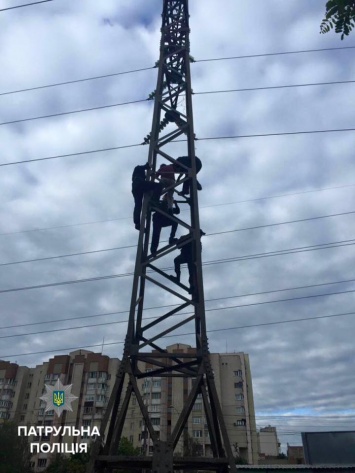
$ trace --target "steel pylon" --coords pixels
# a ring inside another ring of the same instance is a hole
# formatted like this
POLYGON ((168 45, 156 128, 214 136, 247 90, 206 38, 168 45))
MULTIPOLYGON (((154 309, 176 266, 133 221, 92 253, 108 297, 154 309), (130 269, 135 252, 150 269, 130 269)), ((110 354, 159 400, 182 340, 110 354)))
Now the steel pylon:
POLYGON ((142 144, 149 145, 147 180, 157 182, 158 160, 167 164, 176 164, 178 146, 179 154, 190 157, 190 166, 181 168, 182 172, 176 182, 163 190, 174 189, 174 198, 189 212, 184 212, 185 219, 178 218, 161 210, 148 192, 144 197, 131 300, 129 320, 122 361, 101 427, 101 436, 92 447, 92 458, 87 470, 88 473, 111 471, 115 468, 137 468, 150 470, 154 473, 171 473, 176 470, 200 469, 221 472, 235 472, 236 468, 211 369, 207 337, 201 258, 200 228, 196 172, 195 139, 193 120, 191 78, 190 71, 189 22, 188 0, 163 0, 163 7, 160 52, 156 90, 148 97, 154 101, 152 128, 142 144), (192 388, 175 425, 171 429, 166 439, 159 439, 151 421, 148 410, 138 386, 138 380, 156 377, 164 378, 184 377, 192 379, 192 388), (172 261, 177 244, 164 244, 155 254, 150 254, 149 245, 151 236, 153 211, 159 212, 179 224, 180 228, 187 230, 187 236, 178 243, 179 249, 185 245, 192 245, 193 264, 189 267, 191 287, 171 277, 164 268, 158 267, 161 262, 172 261), (187 425, 188 419, 198 394, 202 397, 209 432, 213 458, 174 456, 174 450, 187 425), (132 394, 134 395, 141 411, 143 421, 153 443, 153 456, 123 457, 117 455, 118 447, 132 394), (146 296, 151 289, 170 295, 178 302, 176 307, 148 322, 144 308, 146 296), (175 334, 182 326, 190 326, 195 335, 194 351, 187 353, 169 353, 163 346, 165 336, 175 334), (142 362, 154 367, 147 373, 140 368, 142 362), (184 183, 190 194, 182 194, 180 185, 184 183))

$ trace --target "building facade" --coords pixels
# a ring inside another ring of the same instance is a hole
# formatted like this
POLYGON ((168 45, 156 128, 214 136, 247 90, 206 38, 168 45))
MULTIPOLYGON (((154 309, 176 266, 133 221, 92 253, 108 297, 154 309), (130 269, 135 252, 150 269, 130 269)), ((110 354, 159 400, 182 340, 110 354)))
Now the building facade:
MULTIPOLYGON (((18 413, 19 425, 28 426, 53 426, 57 428, 61 426, 71 426, 77 429, 84 427, 100 427, 105 407, 108 401, 119 366, 119 360, 84 350, 78 350, 66 355, 56 356, 49 361, 28 370, 27 382, 23 385, 23 402, 18 407, 18 413), (45 385, 54 385, 58 379, 64 385, 72 385, 71 393, 78 398, 71 404, 72 412, 65 410, 59 418, 52 410, 45 412, 46 402, 40 399, 46 392, 45 385)), ((53 435, 29 438, 30 442, 46 443, 52 445, 59 442, 63 444, 82 443, 89 443, 91 439, 86 436, 75 438, 67 436, 59 437, 53 435)), ((49 464, 53 453, 47 453, 39 452, 32 457, 32 466, 36 472, 42 472, 49 464)))
MULTIPOLYGON (((234 454, 250 464, 258 462, 258 444, 256 431, 255 414, 250 367, 248 355, 241 353, 230 353, 228 354, 211 354, 210 359, 215 378, 216 387, 225 420, 227 431, 234 454)), ((181 412, 188 395, 192 387, 192 380, 183 378, 167 378, 147 377, 138 384, 141 391, 155 430, 161 439, 165 440, 174 427, 181 412)), ((190 455, 212 456, 211 445, 201 395, 198 395, 189 418, 187 427, 181 437, 176 449, 177 454, 185 452, 190 455)), ((126 424, 123 433, 135 446, 140 448, 143 453, 148 454, 152 452, 153 445, 141 416, 139 407, 134 396, 131 400, 126 424)), ((179 354, 194 351, 190 346, 182 344, 176 344, 167 347, 168 352, 179 354)), ((153 368, 149 363, 140 363, 140 370, 147 372, 153 368)))
MULTIPOLYGON (((21 367, 12 363, 0 361, 0 420, 12 420, 21 426, 33 427, 46 426, 58 427, 71 426, 76 429, 100 427, 107 403, 110 397, 119 365, 119 360, 85 350, 78 350, 65 355, 59 355, 34 368, 21 367), (59 379, 64 386, 71 385, 71 393, 78 398, 71 403, 72 411, 65 411, 58 417, 53 410, 45 411, 47 403, 39 398, 46 393, 46 385, 54 385, 59 379)), ((210 354, 211 363, 215 378, 216 387, 232 449, 234 454, 250 464, 255 464, 258 460, 258 444, 250 367, 248 355, 242 353, 210 354)), ((171 433, 184 406, 185 401, 192 387, 192 380, 187 378, 166 378, 148 377, 138 382, 154 428, 163 441, 171 433)), ((195 456, 212 456, 211 445, 201 395, 198 395, 185 429, 175 451, 177 453, 195 456)), ((143 454, 153 453, 153 445, 146 428, 136 399, 132 395, 123 433, 143 454)), ((85 435, 75 438, 67 436, 59 437, 52 435, 33 436, 29 438, 30 443, 63 444, 81 444, 93 440, 85 435)), ((35 471, 40 473, 47 467, 55 454, 40 452, 32 456, 32 465, 35 471)), ((189 345, 176 344, 166 347, 169 352, 178 354, 194 351, 189 345)), ((145 372, 149 372, 153 366, 141 362, 140 369, 145 372)))
POLYGON ((276 427, 268 426, 260 429, 258 434, 259 442, 259 448, 260 456, 264 458, 267 457, 278 457, 279 453, 280 444, 277 435, 276 427))

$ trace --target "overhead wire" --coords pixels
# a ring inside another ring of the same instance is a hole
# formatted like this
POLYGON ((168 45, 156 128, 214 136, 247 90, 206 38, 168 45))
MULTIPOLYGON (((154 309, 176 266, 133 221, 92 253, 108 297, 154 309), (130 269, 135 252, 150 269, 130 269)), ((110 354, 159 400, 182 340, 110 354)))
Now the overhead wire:
POLYGON ((0 9, 0 12, 10 10, 16 9, 24 7, 26 7, 39 4, 46 3, 54 0, 41 0, 39 1, 33 2, 31 3, 23 4, 11 7, 4 8, 0 9))
MULTIPOLYGON (((342 128, 338 129, 316 130, 288 132, 268 133, 260 134, 238 135, 231 136, 209 137, 196 138, 196 141, 223 140, 230 139, 252 138, 282 136, 301 135, 305 135, 325 133, 346 132, 355 131, 355 128, 342 128)), ((102 152, 113 151, 142 146, 146 144, 140 143, 127 145, 93 150, 84 151, 73 153, 52 156, 11 162, 0 163, 0 167, 21 164, 56 159, 77 156, 88 154, 93 154, 102 152)), ((186 142, 186 138, 181 140, 176 140, 172 143, 186 142)))
POLYGON ((271 86, 259 87, 247 88, 233 89, 219 90, 211 91, 193 92, 193 95, 206 95, 226 93, 243 92, 257 91, 268 90, 282 89, 291 88, 305 87, 318 86, 332 85, 347 84, 351 84, 355 83, 355 80, 347 80, 345 81, 319 82, 315 83, 297 84, 285 85, 271 86))
POLYGON ((309 53, 324 52, 329 51, 344 50, 348 50, 355 49, 355 46, 347 46, 343 47, 324 48, 303 50, 291 51, 278 52, 270 53, 254 54, 234 56, 213 58, 199 59, 192 61, 196 63, 204 62, 221 61, 228 60, 247 59, 252 58, 267 57, 285 55, 300 54, 309 53))
MULTIPOLYGON (((318 316, 303 318, 284 320, 279 321, 269 322, 224 328, 215 329, 207 330, 207 333, 212 333, 235 330, 265 326, 294 323, 312 320, 332 318, 335 317, 340 317, 350 315, 355 315, 355 312, 349 312, 345 313, 342 313, 318 316)), ((40 351, 34 352, 20 353, 9 355, 0 355, 0 359, 22 356, 36 355, 41 354, 57 352, 77 350, 87 348, 91 348, 116 345, 120 344, 124 344, 124 341, 118 341, 114 342, 107 342, 90 345, 71 347, 61 348, 57 348, 49 350, 40 351)), ((195 335, 195 332, 189 332, 187 333, 182 333, 170 335, 165 335, 160 338, 183 337, 190 335, 195 335)))
MULTIPOLYGON (((0 92, 0 96, 25 92, 42 89, 66 85, 110 77, 129 74, 153 69, 157 66, 151 66, 149 67, 139 68, 127 71, 111 73, 78 79, 67 81, 26 88, 4 92, 0 92)), ((286 55, 321 52, 340 50, 350 50, 355 48, 355 46, 345 46, 347 47, 326 48, 294 51, 270 53, 265 53, 250 55, 233 56, 222 58, 211 58, 196 60, 192 63, 217 61, 237 59, 241 59, 263 57, 282 55, 286 55)))
POLYGON ((21 89, 5 92, 0 92, 0 96, 2 96, 20 93, 49 88, 78 83, 80 83, 88 81, 101 79, 111 77, 130 74, 140 72, 154 69, 156 67, 153 66, 131 70, 113 73, 106 74, 92 77, 73 80, 44 85, 21 89))
MULTIPOLYGON (((347 184, 345 185, 321 188, 296 192, 281 194, 272 196, 260 197, 242 200, 238 201, 221 203, 205 205, 201 206, 200 209, 210 208, 214 207, 238 204, 253 202, 264 200, 272 199, 305 194, 326 191, 331 190, 342 189, 351 187, 355 187, 355 184, 347 184)), ((11 232, 4 232, 0 233, 0 236, 10 235, 33 232, 42 231, 80 226, 91 225, 100 223, 113 222, 115 221, 131 219, 133 217, 129 216, 130 217, 120 217, 87 222, 82 222, 71 224, 67 224, 48 227, 35 228, 31 229, 17 231, 11 232)))
MULTIPOLYGON (((288 255, 302 252, 306 252, 327 249, 337 248, 351 246, 355 245, 355 240, 343 240, 338 242, 333 242, 315 245, 311 245, 282 250, 276 250, 268 252, 246 255, 229 258, 213 260, 202 263, 202 266, 206 266, 256 259, 268 257, 288 255)), ((127 277, 134 275, 133 271, 125 273, 121 273, 113 275, 108 275, 82 279, 65 281, 29 286, 20 287, 0 290, 0 294, 52 287, 97 281, 127 277)), ((172 267, 163 268, 164 271, 172 270, 172 267)), ((147 273, 153 273, 155 270, 147 270, 147 273)))
POLYGON ((111 108, 128 105, 140 103, 149 101, 147 99, 140 99, 131 101, 107 105, 75 110, 70 111, 51 114, 40 116, 32 117, 21 119, 14 120, 0 123, 0 126, 25 122, 62 116, 98 110, 111 108))
MULTIPOLYGON (((231 296, 224 296, 222 297, 205 299, 205 302, 213 302, 223 300, 238 298, 252 297, 282 292, 322 287, 330 285, 345 284, 355 282, 355 279, 349 279, 347 280, 333 281, 309 285, 290 287, 257 292, 240 294, 231 296)), ((17 323, 16 325, 4 326, 0 327, 0 330, 46 324, 83 319, 100 317, 114 315, 127 314, 130 312, 126 310, 121 311, 109 312, 105 313, 58 319, 21 324, 17 323)), ((167 304, 158 306, 146 307, 144 311, 168 308, 178 306, 178 304, 167 304)))
MULTIPOLYGON (((0 123, 0 126, 15 124, 25 122, 51 118, 68 115, 100 110, 141 103, 152 101, 148 98, 141 99, 124 102, 93 107, 86 108, 64 112, 60 112, 46 115, 31 117, 3 122, 0 123)), ((346 84, 351 84, 355 83, 355 80, 348 80, 346 81, 340 81, 324 82, 300 84, 283 85, 275 86, 260 87, 236 89, 219 90, 211 91, 194 92, 194 95, 201 95, 212 94, 229 93, 244 92, 255 91, 270 90, 305 87, 346 84)))
MULTIPOLYGON (((328 218, 351 215, 355 213, 355 211, 349 211, 347 212, 327 215, 287 221, 268 224, 247 227, 236 229, 217 232, 210 233, 205 236, 207 237, 214 236, 233 233, 238 232, 268 228, 276 226, 285 225, 323 219, 328 218)), ((91 254, 94 254, 111 251, 115 251, 123 249, 136 248, 136 245, 128 245, 126 246, 107 248, 98 250, 94 250, 51 256, 17 261, 7 262, 0 263, 0 267, 2 266, 6 266, 51 260, 69 257, 73 257, 91 254)))
MULTIPOLYGON (((320 294, 296 297, 283 299, 260 302, 213 308, 205 309, 205 312, 210 312, 234 309, 269 304, 314 298, 321 297, 327 297, 341 294, 354 293, 355 289, 351 290, 337 292, 320 294)), ((66 331, 74 331, 78 329, 82 329, 112 325, 127 323, 128 319, 116 321, 104 322, 96 324, 89 324, 80 326, 60 328, 26 333, 6 335, 0 336, 0 339, 6 339, 13 338, 36 335, 66 331)), ((191 311, 187 312, 175 313, 173 316, 191 315, 191 311)), ((160 317, 145 317, 144 320, 156 320, 160 317)), ((355 314, 354 312, 350 312, 341 315, 355 314)))

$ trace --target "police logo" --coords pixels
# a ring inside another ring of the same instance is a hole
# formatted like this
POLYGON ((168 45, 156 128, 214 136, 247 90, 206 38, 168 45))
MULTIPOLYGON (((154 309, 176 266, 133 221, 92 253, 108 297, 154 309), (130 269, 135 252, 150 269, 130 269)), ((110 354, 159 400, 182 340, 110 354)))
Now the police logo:
POLYGON ((72 411, 71 403, 79 397, 72 395, 71 392, 72 385, 64 386, 59 379, 54 386, 50 385, 45 385, 46 391, 45 395, 41 396, 40 399, 46 402, 45 413, 51 410, 55 411, 58 417, 61 415, 64 410, 72 411))

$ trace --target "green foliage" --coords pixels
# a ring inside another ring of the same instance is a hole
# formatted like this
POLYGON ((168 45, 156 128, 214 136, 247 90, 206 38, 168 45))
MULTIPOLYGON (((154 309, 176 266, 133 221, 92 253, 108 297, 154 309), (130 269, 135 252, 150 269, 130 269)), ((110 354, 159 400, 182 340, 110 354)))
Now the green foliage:
POLYGON ((335 28, 335 33, 341 33, 341 40, 344 40, 344 35, 348 36, 351 31, 355 25, 355 0, 329 0, 326 4, 326 10, 325 17, 322 22, 320 26, 320 33, 324 34, 329 32, 331 29, 335 28))
POLYGON ((86 465, 90 458, 90 453, 77 453, 68 457, 61 454, 57 454, 45 471, 45 473, 85 473, 86 465))
POLYGON ((22 436, 18 436, 17 429, 17 424, 10 422, 5 422, 0 425, 0 473, 31 473, 32 471, 30 467, 30 460, 31 456, 29 448, 28 438, 22 436))
POLYGON ((127 456, 139 456, 140 454, 140 450, 139 448, 135 448, 131 442, 125 437, 122 437, 120 441, 118 451, 118 455, 127 456))

